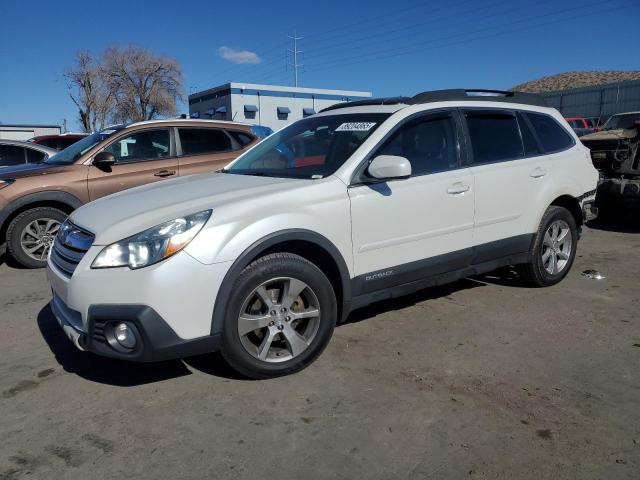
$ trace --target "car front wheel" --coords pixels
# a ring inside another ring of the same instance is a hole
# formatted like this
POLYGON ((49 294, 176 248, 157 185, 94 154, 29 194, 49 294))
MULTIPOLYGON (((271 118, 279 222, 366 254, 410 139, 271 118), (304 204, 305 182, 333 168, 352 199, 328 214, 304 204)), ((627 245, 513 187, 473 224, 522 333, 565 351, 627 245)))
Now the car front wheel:
POLYGON ((330 282, 321 270, 312 263, 297 255, 286 253, 273 253, 258 259, 245 268, 235 283, 233 291, 228 303, 223 332, 222 353, 227 362, 238 372, 250 378, 260 379, 276 377, 296 372, 306 367, 316 359, 326 346, 332 335, 337 316, 336 298, 330 282))
POLYGON ((66 212, 50 207, 38 207, 23 212, 16 216, 9 225, 7 232, 7 245, 9 253, 22 266, 28 268, 40 268, 45 267, 49 250, 60 226, 67 216, 66 212))

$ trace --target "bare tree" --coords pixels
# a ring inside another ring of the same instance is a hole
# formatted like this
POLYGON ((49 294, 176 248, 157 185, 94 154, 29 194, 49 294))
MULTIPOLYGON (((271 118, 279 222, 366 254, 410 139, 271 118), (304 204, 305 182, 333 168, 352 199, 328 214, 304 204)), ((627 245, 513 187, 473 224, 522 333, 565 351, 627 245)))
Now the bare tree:
POLYGON ((86 51, 81 51, 76 54, 74 67, 66 70, 63 75, 66 81, 70 97, 77 107, 81 127, 86 132, 102 129, 114 106, 114 96, 105 80, 104 72, 99 63, 91 53, 86 51))
POLYGON ((177 101, 183 99, 182 86, 182 74, 178 61, 169 57, 155 56, 148 50, 143 48, 130 46, 126 48, 114 47, 108 48, 104 55, 103 68, 110 91, 114 93, 115 105, 114 118, 121 121, 140 121, 152 119, 158 116, 168 116, 177 114, 177 101))

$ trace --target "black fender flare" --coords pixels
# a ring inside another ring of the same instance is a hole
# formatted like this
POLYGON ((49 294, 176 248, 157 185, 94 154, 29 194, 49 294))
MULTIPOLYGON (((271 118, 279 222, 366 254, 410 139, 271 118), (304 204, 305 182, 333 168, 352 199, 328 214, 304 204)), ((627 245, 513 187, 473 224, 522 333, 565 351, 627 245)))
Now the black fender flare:
POLYGON ((342 314, 339 320, 343 320, 350 311, 350 303, 351 295, 350 286, 351 282, 349 271, 342 255, 336 246, 325 237, 313 231, 302 229, 287 229, 272 233, 255 242, 242 253, 234 262, 226 274, 217 293, 212 318, 211 334, 215 335, 222 331, 227 305, 235 280, 246 266, 261 253, 279 243, 295 240, 299 240, 312 243, 326 251, 334 260, 339 271, 342 285, 342 314))
POLYGON ((43 191, 26 195, 14 200, 6 205, 0 212, 0 230, 2 230, 7 219, 16 211, 22 207, 37 203, 50 201, 63 203, 68 205, 75 210, 83 204, 83 202, 75 196, 67 192, 59 191, 43 191))

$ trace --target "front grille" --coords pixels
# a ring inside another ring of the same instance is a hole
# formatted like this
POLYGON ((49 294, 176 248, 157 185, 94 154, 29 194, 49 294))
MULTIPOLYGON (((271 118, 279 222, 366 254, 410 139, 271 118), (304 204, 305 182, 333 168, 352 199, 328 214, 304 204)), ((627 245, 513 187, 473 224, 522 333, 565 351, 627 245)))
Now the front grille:
POLYGON ((51 255, 51 261, 56 268, 68 277, 72 276, 77 266, 93 243, 94 239, 94 235, 66 220, 60 228, 53 244, 51 255))
POLYGON ((108 344, 105 334, 105 321, 96 321, 93 325, 93 340, 102 343, 106 345, 108 344))

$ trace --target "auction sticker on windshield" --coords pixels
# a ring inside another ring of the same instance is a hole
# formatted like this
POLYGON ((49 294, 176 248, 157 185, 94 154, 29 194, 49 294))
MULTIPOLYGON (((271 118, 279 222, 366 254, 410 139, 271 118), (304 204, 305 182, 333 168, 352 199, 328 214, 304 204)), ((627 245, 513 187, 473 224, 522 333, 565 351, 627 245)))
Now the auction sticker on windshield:
POLYGON ((367 131, 377 124, 374 122, 348 122, 340 125, 335 131, 367 131))

